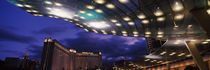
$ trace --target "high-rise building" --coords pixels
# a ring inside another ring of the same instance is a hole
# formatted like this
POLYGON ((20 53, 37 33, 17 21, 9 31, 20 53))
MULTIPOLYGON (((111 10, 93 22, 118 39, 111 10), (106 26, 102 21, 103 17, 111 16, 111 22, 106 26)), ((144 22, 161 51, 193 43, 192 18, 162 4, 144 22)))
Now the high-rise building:
POLYGON ((64 46, 56 40, 52 40, 51 38, 46 38, 48 39, 45 39, 42 55, 41 66, 41 70, 82 70, 93 69, 99 67, 101 67, 102 63, 102 61, 101 52, 96 53, 90 52, 79 52, 73 49, 69 49, 64 46))

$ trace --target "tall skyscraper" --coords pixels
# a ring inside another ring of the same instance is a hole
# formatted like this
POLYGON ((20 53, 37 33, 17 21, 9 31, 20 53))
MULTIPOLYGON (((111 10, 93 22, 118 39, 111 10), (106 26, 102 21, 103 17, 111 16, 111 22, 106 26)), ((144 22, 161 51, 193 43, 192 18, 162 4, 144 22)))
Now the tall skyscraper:
POLYGON ((97 53, 89 52, 79 52, 73 49, 68 49, 56 40, 52 40, 51 38, 46 38, 48 39, 45 39, 42 55, 41 66, 41 70, 82 70, 93 69, 99 67, 101 67, 102 63, 102 61, 101 52, 97 53))

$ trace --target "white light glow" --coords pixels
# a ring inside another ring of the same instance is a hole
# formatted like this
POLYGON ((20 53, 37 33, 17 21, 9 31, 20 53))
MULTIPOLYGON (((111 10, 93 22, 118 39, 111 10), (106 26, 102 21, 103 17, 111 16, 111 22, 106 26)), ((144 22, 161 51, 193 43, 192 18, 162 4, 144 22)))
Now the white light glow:
POLYGON ((137 16, 139 19, 143 19, 147 17, 142 13, 137 16))
POLYGON ((162 35, 157 35, 158 38, 159 36, 159 38, 164 36, 162 35))
POLYGON ((168 52, 163 51, 163 52, 159 54, 162 55, 163 55, 167 53, 168 52))
POLYGON ((122 33, 128 33, 126 31, 122 31, 122 33))
POLYGON ((165 32, 160 31, 159 30, 157 34, 163 34, 165 32))
POLYGON ((136 35, 135 33, 134 37, 138 37, 140 35, 136 35))
POLYGON ((123 36, 129 36, 127 34, 123 34, 123 36))
POLYGON ((132 20, 128 17, 124 17, 123 20, 128 21, 132 20))
POLYGON ((32 6, 30 5, 25 4, 24 6, 28 8, 32 8, 32 6))
POLYGON ((72 11, 67 10, 63 8, 53 8, 49 10, 49 14, 51 14, 64 18, 68 18, 72 19, 72 18, 74 14, 72 11))
POLYGON ((177 53, 175 52, 170 53, 172 54, 168 54, 171 56, 177 53))
POLYGON ((150 35, 145 35, 145 37, 150 37, 150 35))
POLYGON ((133 22, 128 22, 128 25, 135 25, 135 23, 133 22))
POLYGON ((116 19, 111 19, 111 22, 115 23, 118 22, 116 19))
POLYGON ((95 11, 99 13, 103 13, 104 12, 100 9, 96 9, 95 11))
POLYGON ((53 8, 47 7, 46 8, 47 10, 51 10, 53 8))
POLYGON ((133 31, 133 34, 138 34, 138 32, 137 31, 133 31))
POLYGON ((24 7, 23 6, 22 4, 16 4, 16 6, 20 7, 24 7))
POLYGON ((165 20, 165 17, 158 17, 157 20, 158 21, 160 22, 165 20))
POLYGON ((207 44, 209 42, 202 42, 202 44, 207 44))
POLYGON ((77 17, 80 16, 76 14, 73 16, 77 17))
POLYGON ((210 42, 210 39, 205 40, 209 42, 210 42))
POLYGON ((172 8, 174 12, 175 11, 177 12, 183 10, 183 8, 184 8, 182 4, 178 2, 175 2, 175 3, 172 8))
POLYGON ((174 19, 176 20, 180 20, 184 18, 184 15, 182 14, 179 14, 175 15, 174 19))
POLYGON ((144 33, 146 34, 150 34, 152 33, 148 31, 146 32, 144 33))
POLYGON ((116 34, 116 31, 114 30, 110 31, 114 34, 116 34))
POLYGON ((44 1, 45 4, 54 4, 52 2, 48 1, 44 1))
POLYGON ((115 7, 113 4, 109 3, 110 4, 106 4, 106 7, 110 9, 116 8, 115 7))
POLYGON ((117 0, 121 3, 125 3, 129 2, 129 0, 117 0))
POLYGON ((87 13, 88 16, 94 16, 90 13, 87 13))
MULTIPOLYGON (((155 55, 149 54, 151 55, 146 55, 145 58, 156 59, 161 59, 163 57, 156 55, 155 55)), ((147 61, 149 61, 148 59, 147 61)))
POLYGON ((93 32, 98 33, 98 31, 94 29, 92 29, 93 32))
POLYGON ((33 12, 30 10, 25 10, 28 12, 33 12))
POLYGON ((95 7, 91 5, 87 5, 86 8, 90 9, 94 9, 95 7))
POLYGON ((210 9, 207 9, 207 12, 210 16, 210 9))
POLYGON ((144 24, 148 24, 149 22, 149 20, 142 20, 143 25, 144 24))
POLYGON ((56 3, 53 3, 57 6, 64 6, 60 3, 54 2, 56 3))
POLYGON ((121 24, 120 23, 116 23, 116 26, 121 26, 121 24))
POLYGON ((110 25, 103 21, 98 21, 96 22, 89 22, 89 24, 91 27, 98 28, 105 28, 110 27, 110 25))
POLYGON ((84 14, 86 12, 84 11, 79 11, 79 12, 84 14))
POLYGON ((86 19, 86 18, 81 16, 80 18, 82 19, 86 19))
POLYGON ((93 0, 98 4, 104 4, 105 2, 105 0, 93 0))
POLYGON ((163 14, 163 12, 158 8, 154 13, 155 16, 162 16, 163 14))

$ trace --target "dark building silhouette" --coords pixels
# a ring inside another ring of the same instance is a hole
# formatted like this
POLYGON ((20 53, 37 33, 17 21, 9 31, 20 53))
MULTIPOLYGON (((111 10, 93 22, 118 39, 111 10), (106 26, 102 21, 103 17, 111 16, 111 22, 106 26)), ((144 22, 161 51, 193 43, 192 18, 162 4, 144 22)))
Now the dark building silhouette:
POLYGON ((41 66, 41 70, 85 70, 89 69, 87 70, 93 69, 93 70, 98 67, 101 67, 102 63, 102 61, 101 52, 97 53, 89 52, 79 52, 73 49, 68 49, 65 47, 60 43, 56 40, 53 40, 50 38, 46 39, 45 39, 42 55, 41 66))

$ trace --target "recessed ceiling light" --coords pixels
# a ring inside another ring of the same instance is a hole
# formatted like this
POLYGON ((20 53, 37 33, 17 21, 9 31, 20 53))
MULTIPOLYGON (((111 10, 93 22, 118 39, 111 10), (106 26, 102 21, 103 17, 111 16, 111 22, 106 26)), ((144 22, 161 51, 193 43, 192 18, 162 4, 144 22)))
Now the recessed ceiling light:
POLYGON ((80 18, 82 19, 86 19, 86 18, 81 16, 80 18))
POLYGON ((110 31, 114 34, 117 32, 114 30, 110 31))
POLYGON ((124 17, 123 20, 128 21, 132 20, 128 17, 124 17))
POLYGON ((100 9, 96 9, 95 11, 99 13, 103 13, 104 12, 100 9))
POLYGON ((95 7, 91 5, 87 5, 86 8, 90 9, 94 9, 95 7))
POLYGON ((106 7, 110 9, 116 8, 115 7, 113 4, 109 3, 110 4, 106 4, 106 7))
POLYGON ((128 33, 126 31, 122 31, 122 33, 128 33))
POLYGON ((135 25, 135 23, 133 22, 128 22, 128 25, 135 25))
POLYGON ((142 20, 143 25, 144 24, 148 24, 149 22, 149 20, 142 20))
POLYGON ((53 3, 57 6, 64 6, 60 3, 54 2, 56 3, 53 3))
POLYGON ((175 15, 174 19, 176 20, 180 20, 184 18, 184 15, 182 14, 179 14, 175 15))
POLYGON ((147 17, 142 13, 137 16, 139 19, 145 19, 147 17))
POLYGON ((159 31, 158 30, 158 34, 163 34, 165 32, 159 31))
POLYGON ((126 3, 130 1, 127 0, 117 0, 121 3, 126 3))
POLYGON ((134 37, 138 37, 140 35, 136 35, 135 33, 134 37))
POLYGON ((209 42, 202 42, 202 44, 207 44, 209 42))
POLYGON ((210 9, 207 9, 207 12, 210 16, 210 9))
POLYGON ((138 34, 138 32, 137 31, 133 31, 133 34, 138 34))
POLYGON ((165 20, 165 17, 158 17, 157 20, 158 21, 160 22, 165 20))
POLYGON ((74 14, 74 13, 70 11, 63 8, 53 8, 49 10, 49 14, 54 14, 52 15, 58 16, 63 18, 67 18, 72 19, 72 18, 74 14))
POLYGON ((105 2, 105 0, 93 0, 98 4, 104 4, 105 2))
POLYGON ((146 34, 150 34, 152 33, 148 31, 146 32, 144 33, 146 34))
POLYGON ((79 12, 84 14, 86 12, 84 11, 79 11, 79 12))
POLYGON ((157 37, 163 37, 163 35, 157 35, 157 37))
POLYGON ((182 4, 178 2, 175 2, 172 8, 174 12, 175 11, 177 12, 183 10, 183 8, 184 8, 182 4))
POLYGON ((16 6, 20 7, 24 7, 23 6, 22 4, 16 4, 16 6))
POLYGON ((24 6, 28 8, 32 8, 32 6, 30 5, 25 4, 24 6))
POLYGON ((159 8, 158 6, 158 8, 154 13, 155 16, 162 16, 163 14, 163 13, 159 8))
POLYGON ((123 36, 129 36, 127 34, 123 34, 123 36))
POLYGON ((111 22, 116 23, 118 21, 115 19, 111 19, 111 22))
POLYGON ((45 4, 54 4, 50 1, 44 1, 45 4))
POLYGON ((88 16, 94 16, 90 13, 87 13, 88 16))
POLYGON ((121 26, 121 24, 120 23, 116 23, 116 26, 121 26))

